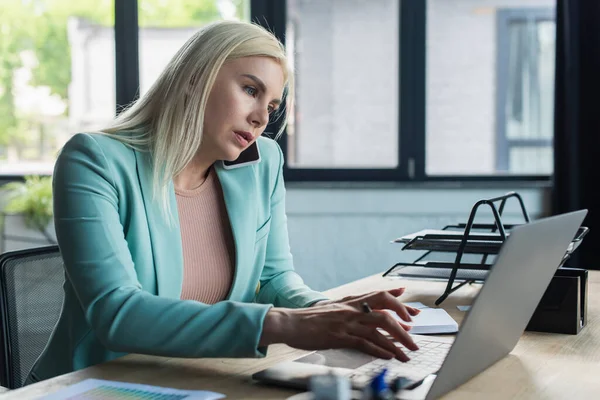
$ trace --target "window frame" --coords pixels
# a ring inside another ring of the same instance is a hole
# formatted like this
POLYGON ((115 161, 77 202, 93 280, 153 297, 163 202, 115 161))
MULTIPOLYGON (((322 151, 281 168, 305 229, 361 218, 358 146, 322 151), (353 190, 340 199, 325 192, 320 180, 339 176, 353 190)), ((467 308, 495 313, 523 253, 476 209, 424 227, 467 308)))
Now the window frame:
POLYGON ((115 43, 115 71, 116 115, 129 104, 137 99, 139 95, 140 78, 139 61, 139 30, 138 7, 138 0, 113 0, 115 13, 114 27, 115 43))
MULTIPOLYGON (((551 183, 551 175, 511 175, 505 174, 483 175, 426 175, 426 40, 427 0, 398 0, 399 25, 399 83, 398 92, 400 108, 399 113, 399 132, 398 167, 383 169, 365 168, 348 169, 334 168, 290 168, 286 163, 284 167, 284 178, 290 182, 463 182, 538 182, 544 184, 551 183)), ((251 21, 266 27, 271 31, 285 44, 287 0, 251 0, 251 21)), ((287 161, 287 136, 285 131, 278 141, 287 161)), ((276 132, 279 127, 272 125, 268 125, 266 132, 276 132)))
POLYGON ((532 21, 536 23, 542 21, 556 21, 555 10, 545 7, 534 7, 530 8, 505 8, 497 10, 497 67, 496 124, 496 169, 502 171, 509 171, 510 165, 509 159, 511 147, 522 147, 537 148, 552 146, 553 139, 511 139, 507 137, 505 111, 505 105, 508 94, 509 56, 510 47, 509 38, 510 32, 509 27, 512 22, 525 20, 526 21, 532 21))

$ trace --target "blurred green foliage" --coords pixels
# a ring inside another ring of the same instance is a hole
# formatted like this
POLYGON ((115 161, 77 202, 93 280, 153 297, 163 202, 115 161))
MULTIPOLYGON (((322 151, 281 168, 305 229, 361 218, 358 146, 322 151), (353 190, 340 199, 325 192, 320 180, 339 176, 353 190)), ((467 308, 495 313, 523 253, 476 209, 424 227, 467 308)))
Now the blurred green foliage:
MULTIPOLYGON (((29 84, 33 86, 48 86, 51 92, 66 101, 68 97, 68 89, 71 79, 70 46, 68 40, 67 24, 69 17, 80 17, 97 24, 107 26, 114 26, 114 0, 1 0, 0 5, 0 83, 0 146, 9 144, 24 138, 27 134, 27 127, 32 125, 32 121, 23 121, 28 116, 19 116, 15 106, 14 89, 15 71, 23 66, 23 52, 32 52, 36 61, 29 84)), ((139 26, 144 27, 171 27, 200 26, 221 18, 218 6, 219 0, 139 0, 139 26)), ((237 17, 241 19, 244 14, 244 4, 249 0, 229 0, 236 8, 237 17)))
POLYGON ((43 232, 53 217, 52 194, 52 179, 49 175, 43 177, 33 175, 26 176, 24 182, 11 182, 1 187, 0 189, 7 194, 7 203, 4 209, 5 212, 15 214, 22 214, 28 227, 39 230, 43 232))

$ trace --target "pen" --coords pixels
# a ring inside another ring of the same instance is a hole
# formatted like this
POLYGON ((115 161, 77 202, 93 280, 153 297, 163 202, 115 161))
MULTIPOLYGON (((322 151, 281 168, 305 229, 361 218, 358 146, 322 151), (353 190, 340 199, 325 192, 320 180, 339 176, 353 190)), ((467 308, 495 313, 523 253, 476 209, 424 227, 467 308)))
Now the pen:
POLYGON ((367 396, 371 395, 370 396, 370 400, 390 400, 394 399, 394 393, 389 389, 385 379, 385 376, 388 369, 384 368, 376 375, 372 381, 369 386, 369 390, 367 396))
POLYGON ((367 302, 363 302, 361 305, 362 307, 362 311, 365 313, 370 313, 373 311, 367 302))

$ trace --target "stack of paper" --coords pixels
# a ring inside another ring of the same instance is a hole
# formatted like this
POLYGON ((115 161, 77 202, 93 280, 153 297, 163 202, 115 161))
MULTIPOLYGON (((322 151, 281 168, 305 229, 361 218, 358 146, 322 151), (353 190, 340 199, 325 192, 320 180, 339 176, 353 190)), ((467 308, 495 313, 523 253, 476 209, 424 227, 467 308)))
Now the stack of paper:
POLYGON ((404 304, 421 310, 421 312, 416 316, 411 317, 413 321, 409 322, 403 321, 394 311, 386 310, 397 320, 412 326, 412 330, 408 331, 412 334, 441 334, 454 333, 458 332, 458 324, 443 308, 431 308, 426 306, 419 302, 405 303, 404 304))
MULTIPOLYGON (((392 243, 407 243, 417 237, 423 237, 427 235, 436 235, 442 237, 447 237, 451 240, 462 240, 463 234, 464 236, 464 231, 450 230, 445 230, 425 229, 420 231, 402 236, 393 240, 392 243)), ((500 240, 501 238, 499 233, 471 231, 469 234, 469 237, 475 237, 479 240, 491 239, 494 240, 500 240)), ((506 235, 507 237, 511 234, 506 231, 506 235)))

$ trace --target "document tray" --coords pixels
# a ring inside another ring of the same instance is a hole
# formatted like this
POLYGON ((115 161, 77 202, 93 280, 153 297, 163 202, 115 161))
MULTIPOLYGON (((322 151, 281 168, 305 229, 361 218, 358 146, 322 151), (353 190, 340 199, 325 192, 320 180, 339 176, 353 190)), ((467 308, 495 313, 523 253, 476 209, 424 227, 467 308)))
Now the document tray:
MULTIPOLYGON (((448 281, 453 270, 449 268, 438 268, 434 267, 418 266, 411 264, 407 264, 405 265, 398 265, 391 271, 385 275, 389 277, 408 278, 417 278, 422 279, 441 280, 448 281)), ((467 280, 475 282, 483 282, 486 278, 490 270, 472 269, 458 269, 456 273, 455 279, 460 281, 467 280)))

